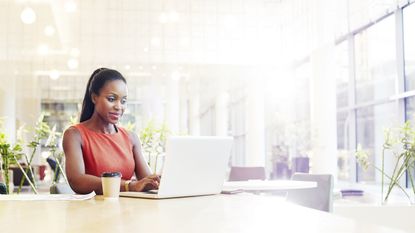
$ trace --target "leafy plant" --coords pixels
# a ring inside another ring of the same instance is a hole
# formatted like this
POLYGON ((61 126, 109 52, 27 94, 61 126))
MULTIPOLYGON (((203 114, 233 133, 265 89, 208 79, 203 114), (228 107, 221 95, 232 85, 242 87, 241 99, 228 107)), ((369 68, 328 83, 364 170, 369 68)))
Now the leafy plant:
MULTIPOLYGON (((28 143, 27 147, 29 147, 32 151, 29 158, 26 154, 23 154, 25 159, 26 167, 25 173, 26 171, 26 173, 30 172, 31 176, 35 178, 34 173, 31 165, 35 154, 36 154, 36 152, 39 147, 41 140, 46 139, 48 136, 50 132, 50 128, 48 124, 44 122, 43 121, 44 117, 43 113, 38 119, 35 125, 34 130, 34 134, 32 140, 28 143)), ((23 176, 20 182, 19 187, 17 192, 20 193, 22 187, 27 177, 23 176)), ((17 135, 23 134, 25 130, 23 125, 19 130, 21 132, 17 135)), ((21 138, 22 143, 23 145, 23 137, 21 136, 17 136, 21 138)), ((36 187, 35 179, 33 179, 34 184, 36 187)))
MULTIPOLYGON (((25 177, 28 178, 27 174, 22 167, 18 161, 24 154, 23 152, 22 154, 22 147, 20 143, 18 142, 14 145, 13 145, 7 141, 7 139, 6 134, 2 131, 0 131, 0 153, 2 161, 1 169, 4 171, 5 184, 6 188, 6 192, 7 194, 11 193, 10 186, 10 179, 8 171, 9 171, 10 165, 16 164, 22 172, 25 177)), ((33 183, 29 181, 30 186, 31 184, 32 190, 36 193, 38 192, 37 191, 33 183)), ((3 129, 3 123, 4 122, 0 121, 0 129, 3 129)))
MULTIPOLYGON (((381 164, 380 168, 374 165, 373 166, 377 171, 381 173, 381 197, 384 202, 387 202, 393 189, 396 187, 400 189, 411 202, 412 201, 406 189, 399 184, 399 180, 406 174, 408 178, 410 186, 414 195, 415 195, 414 172, 413 174, 415 159, 415 130, 407 120, 402 127, 385 129, 384 132, 384 138, 385 140, 382 146, 381 164), (396 160, 393 170, 391 174, 387 174, 385 171, 385 155, 389 150, 396 160), (385 194, 384 187, 388 180, 387 188, 385 194)), ((355 155, 358 162, 364 170, 373 165, 368 160, 369 157, 368 152, 363 150, 360 144, 359 144, 355 155)))
POLYGON ((62 174, 64 178, 65 182, 69 184, 62 165, 64 154, 63 152, 58 150, 58 136, 62 135, 60 134, 62 133, 56 132, 56 126, 57 125, 53 126, 49 133, 47 141, 46 141, 45 145, 49 150, 51 152, 51 156, 52 156, 56 163, 55 169, 54 172, 55 176, 54 177, 53 182, 58 182, 59 176, 58 174, 62 174))
POLYGON ((165 145, 167 138, 171 133, 166 124, 162 124, 158 127, 153 121, 149 121, 146 125, 140 132, 140 136, 142 147, 144 152, 148 157, 147 161, 150 167, 152 163, 152 158, 155 158, 154 164, 154 172, 156 172, 158 160, 160 155, 165 152, 165 145))

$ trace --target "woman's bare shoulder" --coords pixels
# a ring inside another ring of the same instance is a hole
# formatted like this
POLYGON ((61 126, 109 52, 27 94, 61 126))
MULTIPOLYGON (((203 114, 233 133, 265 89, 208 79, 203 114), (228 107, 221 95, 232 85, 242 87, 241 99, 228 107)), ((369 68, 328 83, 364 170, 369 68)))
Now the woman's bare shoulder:
POLYGON ((81 139, 81 135, 78 129, 74 126, 70 126, 69 128, 65 130, 63 137, 64 141, 66 139, 64 138, 71 139, 81 139))
POLYGON ((126 131, 128 134, 130 140, 133 145, 137 145, 135 144, 139 143, 139 139, 137 135, 134 131, 130 130, 126 130, 126 131))

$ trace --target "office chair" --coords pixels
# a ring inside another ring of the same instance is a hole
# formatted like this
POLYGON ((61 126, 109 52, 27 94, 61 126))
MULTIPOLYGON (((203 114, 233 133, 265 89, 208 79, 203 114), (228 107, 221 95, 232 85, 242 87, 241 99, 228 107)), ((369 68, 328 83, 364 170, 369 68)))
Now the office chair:
POLYGON ((317 182, 317 188, 297 189, 287 191, 287 200, 294 203, 307 207, 319 210, 328 212, 332 212, 332 205, 333 199, 332 195, 333 191, 333 176, 330 174, 312 174, 300 173, 296 173, 292 176, 292 180, 305 181, 313 181, 317 182))
POLYGON ((266 179, 265 168, 263 167, 240 167, 234 166, 236 167, 231 167, 230 175, 228 180, 231 181, 243 181, 255 179, 264 180, 266 179))

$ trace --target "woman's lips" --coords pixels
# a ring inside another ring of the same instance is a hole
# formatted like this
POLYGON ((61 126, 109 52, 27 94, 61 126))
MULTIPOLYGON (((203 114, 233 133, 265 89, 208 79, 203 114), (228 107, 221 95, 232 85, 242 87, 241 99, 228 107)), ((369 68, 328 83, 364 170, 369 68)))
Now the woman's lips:
POLYGON ((118 120, 121 114, 117 113, 109 113, 111 119, 118 120))

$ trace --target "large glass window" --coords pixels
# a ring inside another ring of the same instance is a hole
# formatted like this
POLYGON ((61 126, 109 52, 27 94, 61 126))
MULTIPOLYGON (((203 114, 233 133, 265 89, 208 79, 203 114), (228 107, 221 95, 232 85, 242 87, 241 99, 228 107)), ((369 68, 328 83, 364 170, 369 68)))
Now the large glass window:
POLYGON ((405 80, 406 90, 411 90, 415 89, 415 4, 411 4, 411 5, 403 9, 403 16, 404 38, 404 47, 405 69, 405 75, 406 79, 405 80))
POLYGON ((410 97, 405 100, 406 110, 406 120, 411 120, 409 121, 415 122, 415 97, 410 97))
POLYGON ((349 180, 352 168, 350 158, 349 143, 349 135, 350 119, 348 116, 348 111, 342 111, 337 113, 337 149, 338 151, 337 156, 338 178, 340 180, 349 180))
POLYGON ((337 97, 337 107, 340 108, 347 107, 348 105, 348 100, 349 92, 348 94, 349 82, 349 74, 348 51, 348 46, 347 41, 344 42, 336 46, 335 53, 335 61, 336 59, 335 66, 336 81, 337 91, 336 89, 337 97))
POLYGON ((396 93, 395 92, 395 81, 397 76, 396 63, 395 21, 393 16, 390 16, 355 36, 355 46, 356 84, 356 102, 361 103, 384 99, 396 93))
POLYGON ((349 127, 350 127, 348 115, 349 111, 347 110, 341 110, 349 106, 349 97, 350 93, 349 89, 349 64, 348 60, 349 58, 348 41, 345 41, 335 47, 335 60, 336 58, 335 66, 336 82, 337 104, 337 108, 340 110, 337 114, 337 148, 338 152, 337 154, 338 176, 338 180, 349 180, 350 176, 350 164, 349 137, 349 127))
MULTIPOLYGON (((396 127, 399 123, 398 119, 397 106, 396 102, 392 102, 385 104, 377 105, 361 108, 356 111, 356 125, 357 143, 361 145, 363 149, 369 153, 369 163, 381 168, 381 152, 384 141, 384 129, 388 127, 396 127)), ((359 165, 358 172, 358 181, 379 181, 380 174, 376 172, 374 166, 369 166, 368 170, 363 170, 359 165)))

